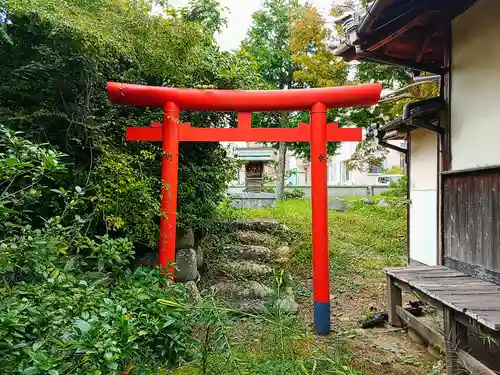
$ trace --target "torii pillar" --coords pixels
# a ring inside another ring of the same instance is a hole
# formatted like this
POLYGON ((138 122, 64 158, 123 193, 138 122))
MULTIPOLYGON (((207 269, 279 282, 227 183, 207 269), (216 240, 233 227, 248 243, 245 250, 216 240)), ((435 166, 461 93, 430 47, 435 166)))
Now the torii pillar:
POLYGON ((374 105, 379 101, 382 86, 378 84, 311 89, 253 91, 184 89, 127 84, 110 82, 107 86, 109 98, 113 103, 152 107, 162 107, 164 111, 164 123, 153 123, 151 127, 127 128, 127 141, 161 141, 163 145, 162 166, 162 191, 160 226, 159 265, 165 269, 169 267, 171 278, 174 270, 172 265, 175 260, 176 221, 178 176, 178 142, 235 142, 239 141, 270 142, 311 142, 312 186, 312 250, 313 272, 314 316, 316 333, 324 335, 330 333, 330 299, 329 276, 328 225, 327 161, 326 142, 339 141, 361 141, 362 133, 360 128, 339 128, 335 123, 327 126, 326 117, 327 108, 336 108, 374 105), (186 124, 179 124, 180 109, 185 110, 238 112, 238 126, 234 128, 196 128, 186 124), (251 120, 252 112, 296 111, 310 110, 310 124, 300 124, 298 128, 252 128, 251 120))

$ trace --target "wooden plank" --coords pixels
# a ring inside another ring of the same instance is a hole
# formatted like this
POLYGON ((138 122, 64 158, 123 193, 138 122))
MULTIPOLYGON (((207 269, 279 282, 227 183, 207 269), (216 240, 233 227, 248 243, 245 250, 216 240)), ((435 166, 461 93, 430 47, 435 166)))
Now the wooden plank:
POLYGON ((414 316, 402 308, 401 307, 397 307, 396 311, 399 317, 409 326, 419 333, 423 337, 425 338, 427 342, 439 348, 444 349, 444 337, 440 334, 431 328, 414 316))
POLYGON ((395 277, 402 279, 416 281, 420 279, 428 279, 437 278, 435 279, 450 277, 463 277, 465 278, 470 276, 460 273, 456 271, 440 271, 439 273, 435 272, 422 273, 410 274, 399 274, 395 277))
POLYGON ((500 246, 500 196, 497 192, 497 188, 500 184, 500 171, 498 167, 494 169, 488 168, 469 171, 465 173, 444 175, 444 192, 443 196, 444 202, 443 227, 446 233, 444 242, 445 254, 444 264, 460 271, 478 278, 500 284, 500 255, 498 250, 500 246))
POLYGON ((438 287, 447 288, 451 289, 459 283, 464 286, 475 287, 482 287, 485 285, 480 282, 468 279, 457 279, 451 280, 444 278, 442 279, 436 280, 431 279, 419 281, 413 281, 411 280, 407 282, 408 284, 423 290, 438 287))
POLYGON ((396 280, 394 280, 395 285, 406 292, 415 295, 419 300, 424 301, 434 307, 438 309, 442 309, 442 303, 436 299, 431 297, 430 296, 415 288, 414 288, 407 284, 403 282, 396 280))
POLYGON ((477 311, 469 310, 452 302, 444 296, 430 291, 426 291, 424 292, 427 296, 426 300, 430 301, 434 300, 439 303, 431 302, 432 305, 438 307, 438 303, 462 313, 468 316, 487 327, 493 330, 500 330, 500 323, 495 316, 487 315, 486 312, 477 311))
POLYGON ((480 362, 475 358, 465 351, 461 349, 457 349, 458 362, 464 367, 468 374, 481 375, 497 375, 496 373, 480 362))
POLYGON ((389 316, 388 323, 393 326, 399 327, 403 326, 402 322, 400 318, 397 314, 397 306, 402 307, 402 292, 400 288, 395 285, 394 280, 390 275, 387 275, 387 286, 388 308, 388 312, 389 316))
POLYGON ((482 290, 471 288, 470 290, 464 289, 458 289, 452 290, 448 289, 443 289, 439 287, 429 288, 428 289, 429 292, 434 293, 443 297, 444 298, 448 298, 455 295, 474 296, 476 295, 481 296, 490 296, 490 298, 498 298, 499 292, 491 290, 482 290))
POLYGON ((441 270, 436 270, 416 271, 398 272, 393 274, 392 276, 399 278, 415 277, 430 276, 438 277, 442 275, 447 275, 449 274, 453 276, 457 275, 458 276, 468 276, 463 273, 450 269, 443 269, 445 270, 439 269, 441 270))
POLYGON ((500 322, 496 316, 492 316, 480 311, 476 311, 465 309, 455 304, 444 298, 441 298, 437 296, 430 296, 436 298, 446 306, 464 314, 468 316, 487 327, 493 330, 500 330, 500 322))
POLYGON ((500 305, 497 305, 495 301, 500 299, 500 287, 494 284, 468 277, 448 277, 428 278, 406 281, 401 275, 397 275, 392 278, 388 272, 388 277, 391 278, 393 284, 400 290, 404 290, 415 295, 422 300, 423 300, 440 309, 443 305, 463 313, 487 327, 494 330, 500 330, 500 317, 490 311, 500 309, 500 305))
POLYGON ((443 266, 419 266, 417 267, 405 267, 391 268, 387 268, 385 269, 386 273, 387 273, 393 276, 397 276, 398 273, 410 272, 411 271, 415 272, 417 271, 438 270, 445 270, 450 268, 443 266))
POLYGON ((454 288, 450 288, 450 286, 446 286, 427 287, 427 289, 444 295, 448 293, 454 294, 458 293, 471 294, 500 294, 500 288, 496 287, 486 286, 479 286, 475 287, 458 285, 454 288))
POLYGON ((434 273, 418 274, 405 276, 410 280, 414 281, 422 279, 430 279, 435 278, 435 279, 451 277, 455 278, 457 277, 461 278, 462 277, 467 277, 469 276, 462 274, 464 273, 452 272, 448 271, 448 272, 439 273, 439 274, 434 273))
POLYGON ((448 285, 455 286, 459 285, 478 286, 485 286, 484 282, 476 279, 466 277, 460 278, 449 278, 443 277, 445 278, 433 279, 411 280, 408 281, 409 284, 414 285, 422 286, 422 287, 435 285, 439 286, 440 285, 448 285))
POLYGON ((466 306, 468 309, 472 310, 477 309, 481 306, 489 307, 493 310, 499 309, 500 303, 498 298, 500 295, 495 295, 498 297, 495 298, 490 295, 470 295, 456 294, 458 295, 446 296, 450 302, 466 306))

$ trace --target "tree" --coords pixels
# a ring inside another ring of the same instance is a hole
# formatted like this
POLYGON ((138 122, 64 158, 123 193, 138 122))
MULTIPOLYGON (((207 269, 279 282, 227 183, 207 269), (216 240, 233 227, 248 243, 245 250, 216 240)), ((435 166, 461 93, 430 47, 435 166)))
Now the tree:
MULTIPOLYGON (((295 64, 292 59, 290 47, 291 39, 291 18, 293 13, 298 6, 298 0, 266 0, 261 9, 252 15, 253 23, 241 47, 240 55, 250 61, 267 84, 268 88, 281 89, 287 89, 297 86, 293 76, 295 69, 295 64)), ((284 194, 285 167, 287 146, 285 142, 278 142, 278 160, 276 193, 279 200, 283 199, 284 194)), ((261 125, 272 127, 288 127, 290 123, 290 116, 285 113, 279 115, 273 113, 269 114, 261 114, 257 118, 261 125)))
MULTIPOLYGON (((307 4, 296 9, 292 19, 291 30, 291 41, 290 48, 292 55, 292 60, 296 65, 294 76, 295 81, 306 87, 323 87, 340 86, 346 84, 348 76, 348 66, 342 59, 338 58, 327 48, 327 44, 332 34, 323 17, 314 6, 307 4)), ((310 159, 310 143, 294 143, 289 146, 295 154, 305 159, 310 159)), ((341 110, 334 109, 327 112, 327 122, 338 122, 341 110)), ((309 112, 296 113, 296 122, 308 122, 309 112)), ((327 147, 327 155, 334 155, 337 148, 337 142, 328 142, 327 147)), ((345 125, 341 121, 340 126, 345 125)))
POLYGON ((326 44, 331 37, 331 31, 326 25, 326 21, 314 6, 307 4, 304 6, 298 7, 293 15, 291 27, 291 39, 290 48, 292 55, 292 61, 296 64, 296 68, 294 72, 294 78, 297 82, 301 82, 309 87, 327 87, 344 85, 347 81, 348 66, 342 59, 335 57, 332 51, 328 49, 326 44))
MULTIPOLYGON (((125 143, 125 127, 136 124, 145 125, 162 118, 161 110, 110 105, 106 95, 105 80, 111 80, 158 85, 247 89, 255 86, 259 76, 243 69, 242 59, 218 50, 212 39, 213 33, 223 25, 223 17, 216 16, 214 8, 206 14, 199 9, 204 0, 197 1, 181 16, 167 18, 150 14, 150 1, 117 2, 113 0, 82 1, 56 0, 7 0, 2 3, 0 54, 10 57, 2 60, 0 72, 0 120, 9 128, 25 132, 28 137, 40 143, 47 143, 65 155, 69 173, 66 179, 66 188, 81 186, 92 198, 82 216, 92 218, 89 228, 117 228, 131 236, 134 241, 155 244, 158 234, 160 171, 161 147, 154 143, 125 143), (211 26, 207 29, 200 27, 203 23, 211 26)), ((232 166, 223 149, 216 143, 182 143, 180 149, 179 224, 199 228, 207 228, 214 216, 215 208, 226 192, 226 184, 232 177, 232 166)), ((207 126, 227 126, 227 113, 183 113, 184 120, 207 126)))
MULTIPOLYGON (((144 243, 155 246, 158 234, 161 146, 155 143, 130 143, 125 141, 125 127, 136 124, 145 125, 162 118, 162 110, 111 105, 104 89, 107 80, 159 85, 248 89, 260 82, 258 75, 244 69, 245 63, 234 55, 220 52, 212 37, 220 18, 211 11, 207 15, 211 28, 200 28, 206 20, 203 12, 181 14, 168 18, 150 14, 151 1, 85 0, 3 0, 0 6, 0 54, 5 57, 0 62, 0 290, 0 366, 4 373, 43 374, 83 374, 166 373, 189 353, 202 352, 193 346, 193 325, 184 313, 163 307, 156 301, 167 298, 172 303, 185 302, 182 286, 170 284, 157 269, 134 269, 134 251, 144 251, 144 243)), ((180 146, 179 223, 197 229, 209 226, 232 176, 232 164, 219 144, 185 143, 180 146)), ((206 126, 227 126, 227 114, 191 112, 183 115, 185 120, 206 126)))

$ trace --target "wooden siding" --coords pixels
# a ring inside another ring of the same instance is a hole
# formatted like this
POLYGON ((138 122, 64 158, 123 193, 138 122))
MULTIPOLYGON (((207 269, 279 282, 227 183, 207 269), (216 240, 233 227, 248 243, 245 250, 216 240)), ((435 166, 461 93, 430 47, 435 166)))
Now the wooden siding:
POLYGON ((461 264, 462 272, 466 271, 470 264, 470 269, 467 273, 479 277, 483 271, 494 271, 493 275, 500 271, 500 167, 443 173, 443 231, 444 261, 445 265, 461 264))

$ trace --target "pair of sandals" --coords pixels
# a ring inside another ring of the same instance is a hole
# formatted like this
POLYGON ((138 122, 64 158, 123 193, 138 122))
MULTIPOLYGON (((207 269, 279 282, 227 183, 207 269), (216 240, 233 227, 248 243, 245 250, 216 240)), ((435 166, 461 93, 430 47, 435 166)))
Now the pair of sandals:
MULTIPOLYGON (((379 327, 384 325, 388 320, 388 312, 384 311, 375 313, 369 318, 363 322, 362 322, 361 326, 363 329, 379 327)), ((418 317, 422 315, 423 311, 423 306, 424 306, 423 302, 419 301, 409 301, 408 304, 409 306, 405 307, 405 310, 413 315, 418 317)))

